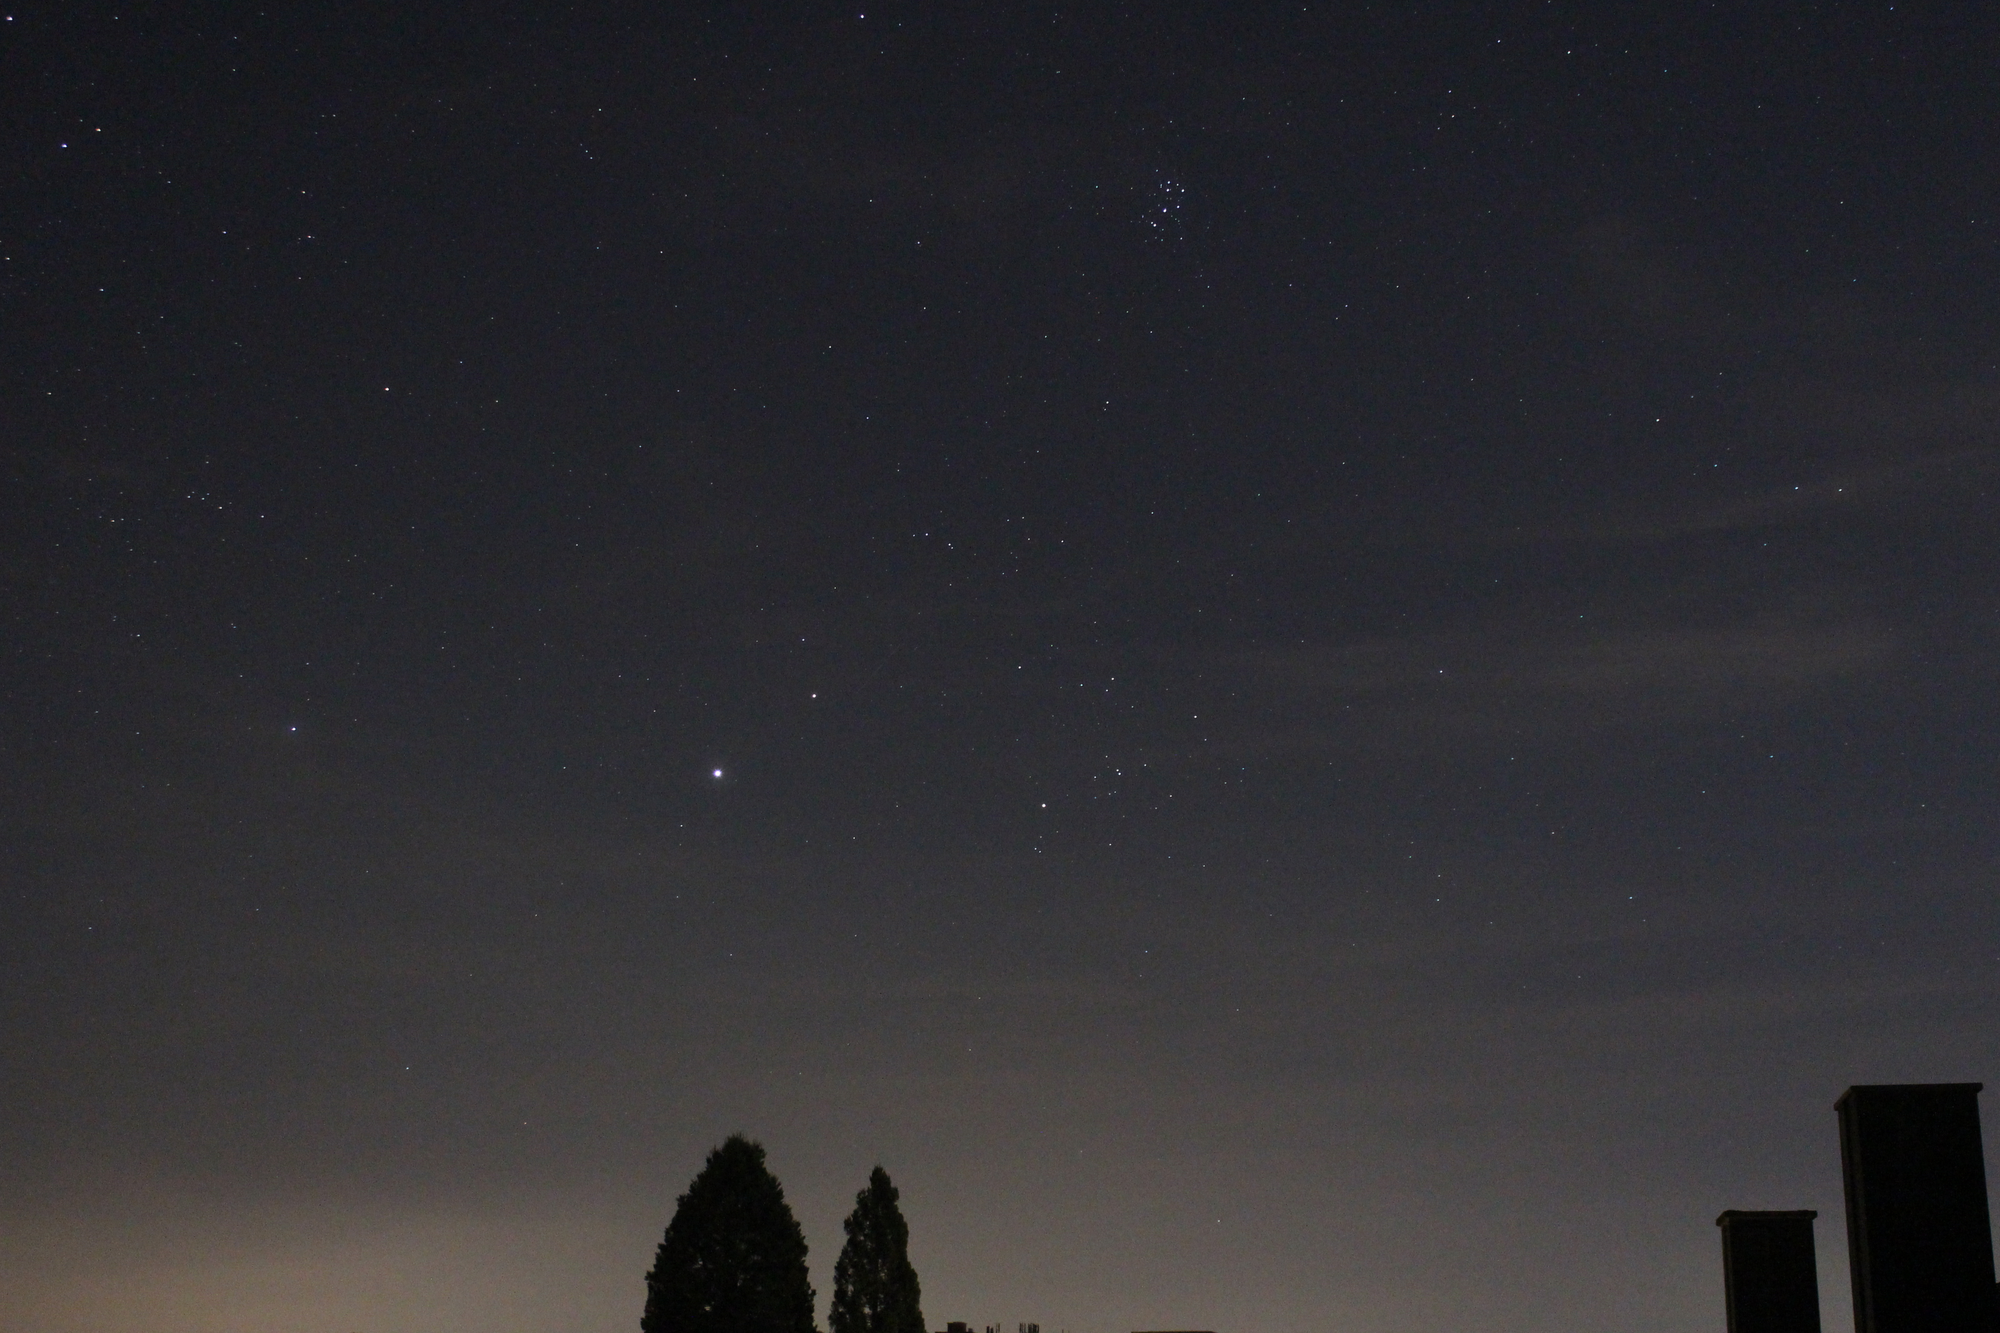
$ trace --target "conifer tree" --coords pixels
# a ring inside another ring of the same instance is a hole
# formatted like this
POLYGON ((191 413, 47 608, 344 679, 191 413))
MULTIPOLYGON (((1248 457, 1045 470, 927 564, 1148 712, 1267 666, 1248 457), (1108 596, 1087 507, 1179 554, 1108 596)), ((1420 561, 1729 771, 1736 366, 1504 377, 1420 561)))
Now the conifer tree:
POLYGON ((778 1182, 766 1167, 763 1147, 735 1134, 711 1152, 703 1168, 680 1198, 647 1278, 648 1296, 641 1324, 642 1333, 816 1333, 814 1297, 806 1265, 807 1243, 778 1182))
POLYGON ((877 1165, 844 1225, 847 1239, 836 1265, 834 1294, 829 1315, 830 1333, 925 1333, 918 1277, 908 1258, 908 1228, 898 1206, 899 1194, 885 1171, 877 1165))

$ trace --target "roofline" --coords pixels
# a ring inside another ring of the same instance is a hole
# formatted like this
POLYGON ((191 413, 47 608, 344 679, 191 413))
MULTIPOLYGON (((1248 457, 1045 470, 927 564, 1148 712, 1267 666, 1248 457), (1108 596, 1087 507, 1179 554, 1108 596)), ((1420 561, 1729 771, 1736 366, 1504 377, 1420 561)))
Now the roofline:
POLYGON ((1839 1109, 1852 1096, 1857 1093, 1892 1091, 1969 1091, 1976 1094, 1983 1089, 1983 1083, 1973 1082, 1953 1083, 1894 1084, 1878 1085, 1851 1085, 1836 1101, 1835 1108, 1839 1109))

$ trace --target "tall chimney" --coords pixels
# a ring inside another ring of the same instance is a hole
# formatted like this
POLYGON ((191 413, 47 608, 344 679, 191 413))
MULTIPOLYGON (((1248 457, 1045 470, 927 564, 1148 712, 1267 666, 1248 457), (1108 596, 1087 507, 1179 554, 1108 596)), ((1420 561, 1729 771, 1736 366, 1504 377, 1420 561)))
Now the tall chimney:
POLYGON ((1813 1225, 1815 1211, 1756 1211, 1728 1210, 1716 1219, 1721 1229, 1728 1333, 1821 1333, 1813 1225))
POLYGON ((1995 1278, 1977 1098, 1981 1083, 1853 1086, 1837 1102, 1840 1132, 1856 1333, 1994 1333, 1996 1322, 1995 1278))

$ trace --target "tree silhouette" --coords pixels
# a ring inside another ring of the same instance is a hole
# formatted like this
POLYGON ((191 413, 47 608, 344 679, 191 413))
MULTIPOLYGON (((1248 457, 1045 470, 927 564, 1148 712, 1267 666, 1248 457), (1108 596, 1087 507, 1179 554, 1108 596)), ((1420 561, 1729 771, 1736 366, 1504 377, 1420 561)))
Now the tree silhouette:
POLYGON ((879 1165, 872 1172, 867 1188, 858 1194, 854 1210, 844 1224, 847 1239, 836 1266, 834 1292, 829 1317, 830 1333, 925 1333, 918 1276, 908 1258, 908 1228, 898 1206, 899 1193, 879 1165))
POLYGON ((815 1333, 814 1295, 806 1268, 806 1241, 778 1182, 766 1167, 763 1147, 735 1134, 714 1150, 677 1205, 647 1278, 648 1296, 641 1324, 642 1333, 815 1333))

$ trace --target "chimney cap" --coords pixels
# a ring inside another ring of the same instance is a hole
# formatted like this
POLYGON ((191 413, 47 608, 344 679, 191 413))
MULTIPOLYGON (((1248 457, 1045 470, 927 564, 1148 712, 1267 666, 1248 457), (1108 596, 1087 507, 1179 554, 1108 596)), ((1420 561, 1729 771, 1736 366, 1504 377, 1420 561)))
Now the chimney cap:
POLYGON ((1983 1089, 1983 1083, 1975 1082, 1896 1084, 1876 1085, 1852 1085, 1837 1099, 1835 1106, 1837 1110, 1856 1094, 1889 1093, 1969 1092, 1976 1095, 1983 1089))

